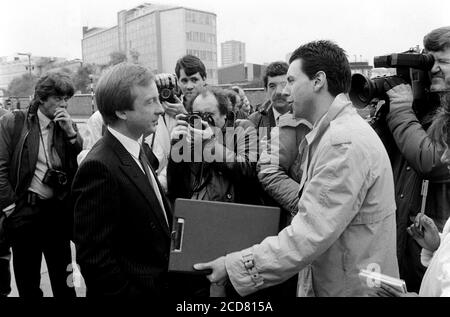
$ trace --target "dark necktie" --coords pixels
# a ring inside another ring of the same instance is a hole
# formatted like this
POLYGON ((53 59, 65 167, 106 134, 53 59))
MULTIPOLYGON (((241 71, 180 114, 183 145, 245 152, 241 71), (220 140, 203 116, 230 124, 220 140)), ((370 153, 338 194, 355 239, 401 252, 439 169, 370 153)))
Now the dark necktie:
POLYGON ((48 125, 48 132, 47 145, 48 149, 47 150, 51 167, 55 169, 61 168, 61 161, 57 153, 56 149, 54 145, 54 139, 55 123, 51 120, 48 125))
POLYGON ((150 173, 152 173, 149 168, 150 164, 145 153, 144 149, 141 144, 139 155, 139 160, 142 166, 147 177, 148 181, 156 196, 160 204, 162 210, 164 214, 164 217, 168 225, 168 221, 163 202, 161 194, 157 185, 156 180, 152 179, 155 177, 150 173))

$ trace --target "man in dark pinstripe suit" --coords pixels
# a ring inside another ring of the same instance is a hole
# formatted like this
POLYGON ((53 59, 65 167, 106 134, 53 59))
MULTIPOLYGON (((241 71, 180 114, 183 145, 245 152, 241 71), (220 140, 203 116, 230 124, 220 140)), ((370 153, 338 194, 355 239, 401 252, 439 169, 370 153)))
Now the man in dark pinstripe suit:
POLYGON ((141 145, 143 134, 152 133, 156 130, 159 116, 163 113, 153 75, 149 70, 141 66, 123 63, 114 67, 99 80, 96 91, 96 102, 108 129, 104 136, 96 143, 79 168, 73 184, 74 220, 74 240, 77 251, 77 261, 86 283, 88 297, 118 296, 123 297, 147 297, 162 296, 167 293, 167 272, 170 243, 171 210, 153 170, 141 145))

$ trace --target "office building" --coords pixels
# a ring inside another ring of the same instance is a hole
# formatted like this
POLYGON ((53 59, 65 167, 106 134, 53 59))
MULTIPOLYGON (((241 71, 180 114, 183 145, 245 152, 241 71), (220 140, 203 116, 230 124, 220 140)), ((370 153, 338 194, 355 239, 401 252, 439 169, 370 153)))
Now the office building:
POLYGON ((257 64, 247 63, 240 63, 242 64, 233 65, 219 68, 218 73, 218 77, 219 85, 243 83, 253 82, 260 81, 262 82, 266 66, 257 64))
POLYGON ((245 43, 237 41, 232 40, 221 43, 221 51, 222 67, 244 63, 245 65, 246 60, 246 56, 245 43))
POLYGON ((208 80, 209 84, 217 84, 217 52, 216 29, 216 14, 212 13, 178 6, 171 6, 145 3, 130 10, 123 10, 117 13, 117 25, 110 28, 93 28, 83 27, 82 52, 83 62, 98 65, 107 65, 110 61, 110 54, 114 52, 123 52, 127 57, 128 61, 137 63, 150 68, 157 73, 174 73, 176 61, 181 57, 187 54, 195 55, 203 61, 207 69, 208 80))

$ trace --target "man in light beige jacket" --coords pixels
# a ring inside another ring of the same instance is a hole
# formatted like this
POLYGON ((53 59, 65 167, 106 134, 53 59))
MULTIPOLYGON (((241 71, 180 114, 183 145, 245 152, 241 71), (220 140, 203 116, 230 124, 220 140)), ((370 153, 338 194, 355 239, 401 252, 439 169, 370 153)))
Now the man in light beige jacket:
POLYGON ((356 112, 346 95, 350 86, 351 72, 345 52, 337 45, 328 41, 316 41, 299 47, 291 57, 287 84, 285 91, 293 100, 293 109, 296 117, 306 119, 314 126, 300 145, 302 176, 300 181, 298 211, 290 225, 274 237, 268 237, 259 244, 241 251, 228 254, 211 262, 195 265, 195 269, 213 269, 208 277, 211 282, 221 284, 229 279, 238 293, 243 296, 279 283, 300 272, 298 296, 364 296, 367 292, 369 283, 362 282, 357 275, 361 269, 374 270, 398 278, 398 266, 396 254, 396 233, 394 187, 391 166, 382 142, 373 130, 356 112))

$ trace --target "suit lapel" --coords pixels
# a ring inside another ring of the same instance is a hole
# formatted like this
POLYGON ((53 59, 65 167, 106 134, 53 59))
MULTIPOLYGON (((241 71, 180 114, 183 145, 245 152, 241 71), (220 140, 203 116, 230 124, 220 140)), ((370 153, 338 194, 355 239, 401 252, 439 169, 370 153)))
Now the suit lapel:
MULTIPOLYGON (((169 227, 171 227, 172 219, 172 212, 171 207, 167 199, 164 191, 159 181, 156 173, 150 165, 150 171, 152 172, 157 184, 159 190, 161 194, 162 199, 166 213, 167 218, 169 225, 169 227)), ((163 218, 164 222, 166 221, 163 218)), ((161 209, 161 213, 163 212, 161 209)))
POLYGON ((105 134, 105 141, 110 144, 122 163, 120 167, 124 173, 130 180, 144 197, 150 205, 150 209, 154 214, 164 231, 168 236, 170 235, 169 228, 163 215, 163 211, 154 191, 149 183, 146 175, 144 174, 131 155, 115 137, 107 130, 105 134))

